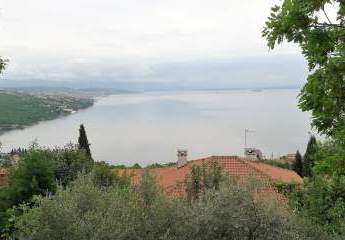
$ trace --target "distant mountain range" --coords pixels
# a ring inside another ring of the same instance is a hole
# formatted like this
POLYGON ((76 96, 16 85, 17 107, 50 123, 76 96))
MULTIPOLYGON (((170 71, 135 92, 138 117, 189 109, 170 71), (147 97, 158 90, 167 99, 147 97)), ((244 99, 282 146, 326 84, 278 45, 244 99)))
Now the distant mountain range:
POLYGON ((44 74, 36 74, 44 77, 37 77, 33 75, 22 73, 11 73, 4 75, 4 79, 0 81, 0 88, 56 88, 81 89, 112 91, 151 91, 184 90, 213 90, 246 89, 289 88, 294 88, 301 87, 305 81, 307 74, 307 65, 301 56, 273 56, 271 57, 254 57, 230 60, 204 61, 176 62, 153 64, 147 64, 139 70, 132 66, 123 67, 115 66, 112 67, 111 63, 101 61, 96 64, 71 65, 65 68, 59 78, 59 72, 53 69, 42 69, 44 74), (54 76, 53 80, 48 76, 54 76))

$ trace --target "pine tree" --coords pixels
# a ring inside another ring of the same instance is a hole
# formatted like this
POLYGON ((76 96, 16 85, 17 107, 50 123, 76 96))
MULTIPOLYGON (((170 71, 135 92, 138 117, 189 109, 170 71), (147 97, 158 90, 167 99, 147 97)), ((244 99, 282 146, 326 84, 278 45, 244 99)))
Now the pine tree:
POLYGON ((295 162, 294 162, 292 167, 295 172, 302 177, 303 177, 303 162, 302 157, 299 151, 297 151, 295 157, 295 162))
POLYGON ((91 154, 90 145, 88 141, 84 125, 82 124, 81 124, 79 129, 79 133, 78 144, 79 149, 81 149, 85 150, 86 155, 91 158, 91 154))
POLYGON ((303 176, 307 177, 311 177, 312 175, 312 169, 314 165, 314 156, 316 152, 317 148, 317 144, 315 136, 312 135, 309 140, 306 151, 304 156, 303 167, 303 176))

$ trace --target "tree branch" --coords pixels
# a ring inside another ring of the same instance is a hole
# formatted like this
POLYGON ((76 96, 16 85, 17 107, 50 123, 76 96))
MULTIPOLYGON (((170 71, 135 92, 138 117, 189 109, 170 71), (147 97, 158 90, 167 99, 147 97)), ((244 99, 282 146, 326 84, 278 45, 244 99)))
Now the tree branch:
POLYGON ((325 23, 313 23, 315 24, 311 24, 310 27, 334 27, 341 28, 345 28, 345 25, 341 24, 325 23))
POLYGON ((332 23, 329 18, 327 14, 324 9, 324 7, 322 7, 322 10, 329 23, 329 24, 333 24, 332 23))

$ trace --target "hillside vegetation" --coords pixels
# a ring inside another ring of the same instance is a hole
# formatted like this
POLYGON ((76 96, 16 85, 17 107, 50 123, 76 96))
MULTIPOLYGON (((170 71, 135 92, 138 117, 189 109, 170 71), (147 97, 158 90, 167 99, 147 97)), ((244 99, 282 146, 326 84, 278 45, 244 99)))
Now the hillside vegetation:
POLYGON ((15 92, 0 91, 0 133, 9 130, 24 127, 45 120, 50 120, 62 116, 67 115, 74 111, 92 106, 93 104, 93 100, 88 98, 81 98, 69 96, 45 95, 42 94, 38 95, 34 95, 15 92))

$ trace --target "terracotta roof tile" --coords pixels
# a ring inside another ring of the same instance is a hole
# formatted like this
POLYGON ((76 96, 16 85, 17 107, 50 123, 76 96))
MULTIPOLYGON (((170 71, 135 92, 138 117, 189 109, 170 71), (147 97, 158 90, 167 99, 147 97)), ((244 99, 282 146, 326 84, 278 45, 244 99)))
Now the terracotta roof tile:
POLYGON ((4 168, 0 168, 0 187, 6 186, 8 182, 8 173, 6 169, 4 168))
POLYGON ((261 172, 266 175, 274 181, 280 181, 286 183, 302 183, 303 181, 301 177, 295 172, 287 169, 276 167, 266 164, 258 162, 248 161, 247 160, 247 164, 250 165, 256 169, 256 170, 261 172))
MULTIPOLYGON (((244 159, 237 156, 211 156, 209 157, 190 161, 185 165, 181 167, 174 166, 170 167, 150 169, 151 173, 155 175, 159 185, 165 193, 171 196, 182 196, 185 192, 185 179, 190 172, 193 165, 209 167, 214 162, 218 162, 222 167, 223 171, 231 176, 242 177, 254 176, 256 178, 266 182, 272 182, 281 181, 287 183, 302 183, 302 178, 293 171, 276 167, 251 160, 244 159)), ((125 174, 132 177, 132 182, 139 185, 142 174, 144 173, 144 169, 123 169, 118 171, 120 175, 125 174)))

